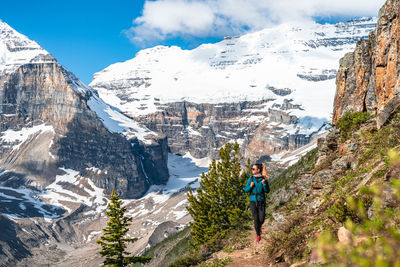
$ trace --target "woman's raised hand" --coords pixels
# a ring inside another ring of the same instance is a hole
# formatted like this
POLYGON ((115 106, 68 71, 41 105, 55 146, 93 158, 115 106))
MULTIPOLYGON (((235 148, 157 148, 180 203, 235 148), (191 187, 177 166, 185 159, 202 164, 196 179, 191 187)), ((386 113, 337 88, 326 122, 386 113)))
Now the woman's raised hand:
POLYGON ((262 184, 265 184, 266 182, 266 180, 264 178, 262 181, 262 184))

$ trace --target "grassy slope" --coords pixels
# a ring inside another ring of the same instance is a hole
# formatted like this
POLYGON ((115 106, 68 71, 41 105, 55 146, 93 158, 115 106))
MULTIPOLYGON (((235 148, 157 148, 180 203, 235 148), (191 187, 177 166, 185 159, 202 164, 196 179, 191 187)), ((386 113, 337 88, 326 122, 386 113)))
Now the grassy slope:
MULTIPOLYGON (((188 227, 174 235, 171 236, 147 250, 144 255, 153 259, 149 264, 144 266, 167 266, 175 260, 180 257, 181 257, 189 251, 190 233, 190 227, 188 227)), ((137 267, 141 266, 143 265, 138 264, 133 266, 137 267)))
POLYGON ((300 174, 309 172, 313 170, 315 163, 317 159, 317 154, 318 150, 315 148, 302 157, 299 161, 285 170, 277 177, 270 182, 270 187, 272 192, 277 190, 281 188, 286 188, 286 186, 293 182, 298 178, 300 174))

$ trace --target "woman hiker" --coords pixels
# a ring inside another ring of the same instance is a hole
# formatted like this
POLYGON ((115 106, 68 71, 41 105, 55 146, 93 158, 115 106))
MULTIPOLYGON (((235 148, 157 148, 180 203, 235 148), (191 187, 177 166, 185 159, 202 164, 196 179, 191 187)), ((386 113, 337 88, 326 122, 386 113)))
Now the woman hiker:
POLYGON ((254 225, 257 236, 256 242, 258 243, 261 239, 262 227, 263 222, 264 224, 265 214, 265 194, 269 193, 270 190, 267 178, 267 173, 265 167, 261 164, 254 164, 251 170, 252 170, 253 176, 249 178, 245 187, 244 191, 250 194, 250 207, 253 217, 254 221, 254 225))

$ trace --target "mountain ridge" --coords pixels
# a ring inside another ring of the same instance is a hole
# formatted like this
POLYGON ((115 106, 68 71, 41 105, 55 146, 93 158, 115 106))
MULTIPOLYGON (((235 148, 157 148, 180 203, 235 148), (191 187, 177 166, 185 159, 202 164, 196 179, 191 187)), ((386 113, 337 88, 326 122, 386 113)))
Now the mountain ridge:
MULTIPOLYGON (((95 157, 86 158, 82 157, 93 148, 85 145, 71 133, 79 129, 93 132, 85 136, 85 131, 81 132, 83 140, 98 142, 92 134, 96 131, 103 132, 102 136, 109 136, 113 139, 113 133, 117 139, 124 136, 127 141, 125 150, 121 148, 122 153, 118 155, 117 160, 122 160, 122 156, 132 161, 132 166, 139 165, 139 168, 134 168, 130 170, 119 167, 119 172, 127 174, 128 177, 143 176, 146 168, 150 178, 155 178, 156 183, 162 183, 168 176, 166 164, 166 150, 164 137, 141 126, 105 103, 99 98, 97 92, 84 84, 69 71, 61 65, 46 51, 41 48, 37 43, 18 33, 2 21, 0 30, 1 58, 0 78, 2 82, 0 99, 1 107, 1 131, 14 131, 14 139, 9 135, 8 139, 0 137, 3 146, 2 159, 3 168, 9 170, 13 168, 13 163, 19 162, 19 171, 30 170, 20 166, 33 163, 31 170, 36 168, 53 177, 58 167, 73 168, 78 168, 82 171, 91 167, 100 167, 107 164, 95 157), (15 143, 24 144, 27 139, 18 139, 16 131, 28 132, 31 126, 46 123, 54 126, 52 140, 46 140, 42 138, 42 142, 49 142, 48 156, 42 154, 42 160, 33 156, 25 157, 30 162, 25 162, 23 152, 19 153, 16 149, 6 150, 15 143), (161 172, 157 174, 157 169, 149 167, 155 159, 158 163, 161 172), (138 148, 131 151, 136 142, 138 148), (71 160, 75 157, 81 160, 71 160), (143 159, 138 156, 142 154, 143 159)), ((141 192, 130 193, 122 178, 118 184, 116 178, 111 178, 114 182, 105 183, 104 177, 112 174, 117 168, 113 170, 103 171, 103 178, 93 179, 98 186, 109 188, 119 188, 124 195, 137 197, 144 193, 153 182, 149 180, 143 183, 141 192)), ((105 153, 98 152, 106 158, 119 152, 103 149, 105 153)), ((113 176, 119 176, 116 171, 113 176)), ((120 139, 119 144, 125 143, 120 139)))
POLYGON ((327 129, 330 121, 330 106, 333 105, 337 64, 340 57, 353 48, 358 38, 366 38, 370 30, 375 26, 376 18, 365 18, 342 23, 321 25, 316 23, 297 26, 285 24, 269 29, 236 37, 229 37, 216 44, 204 44, 192 50, 184 50, 175 46, 170 47, 158 46, 140 51, 134 58, 124 62, 114 64, 95 74, 90 85, 98 91, 101 97, 150 129, 165 134, 172 153, 184 154, 189 151, 195 158, 216 157, 218 148, 222 147, 226 142, 237 140, 244 148, 244 156, 259 160, 271 158, 276 159, 308 143, 327 129))

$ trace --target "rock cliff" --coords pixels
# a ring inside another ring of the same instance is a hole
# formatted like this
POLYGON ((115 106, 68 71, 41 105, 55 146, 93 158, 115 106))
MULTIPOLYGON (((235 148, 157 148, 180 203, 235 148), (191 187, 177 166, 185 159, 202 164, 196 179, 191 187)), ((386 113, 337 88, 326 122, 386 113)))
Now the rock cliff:
MULTIPOLYGON (((298 148, 308 143, 312 135, 299 133, 288 134, 287 129, 283 125, 295 128, 298 122, 298 118, 287 113, 271 109, 264 110, 270 100, 247 102, 214 104, 199 104, 187 101, 163 104, 160 111, 150 114, 136 117, 136 119, 154 131, 163 132, 168 138, 168 145, 171 152, 177 154, 184 154, 188 153, 197 158, 203 158, 208 156, 217 157, 217 148, 221 147, 228 142, 238 141, 244 148, 244 155, 255 159, 289 150, 298 148)), ((287 110, 295 109, 297 107, 291 107, 287 110)), ((263 160, 271 159, 268 157, 263 160)))
POLYGON ((0 73, 0 169, 24 177, 24 184, 45 187, 54 181, 56 175, 64 173, 61 168, 78 171, 80 175, 91 179, 95 185, 108 190, 116 189, 123 197, 130 198, 140 197, 153 184, 162 184, 168 180, 166 137, 142 127, 103 102, 98 96, 96 91, 80 82, 74 75, 58 63, 53 57, 34 42, 16 32, 5 23, 0 22, 1 65, 0 73))
POLYGON ((366 111, 378 115, 377 126, 381 126, 395 109, 399 106, 400 100, 399 69, 399 62, 400 20, 399 1, 395 0, 391 0, 386 2, 379 12, 379 17, 376 29, 371 32, 368 39, 358 41, 355 51, 347 54, 340 61, 340 65, 336 80, 337 88, 334 105, 333 123, 337 122, 340 117, 347 111, 366 111))

